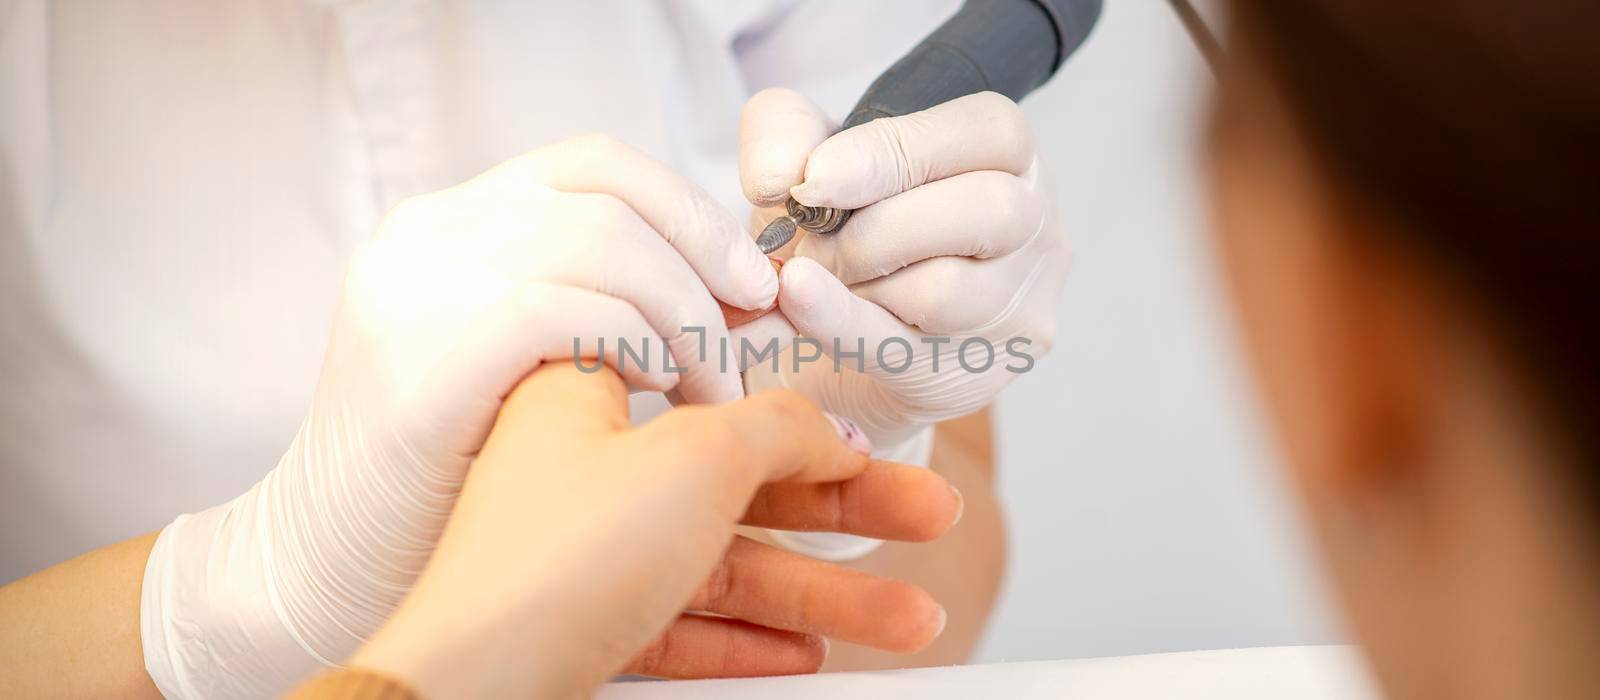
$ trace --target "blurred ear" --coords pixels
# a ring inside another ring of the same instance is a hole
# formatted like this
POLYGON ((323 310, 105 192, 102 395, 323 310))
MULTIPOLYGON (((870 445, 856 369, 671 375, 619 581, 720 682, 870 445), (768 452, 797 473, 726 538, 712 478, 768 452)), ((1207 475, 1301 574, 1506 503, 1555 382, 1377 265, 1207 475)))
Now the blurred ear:
POLYGON ((1368 219, 1333 218, 1344 230, 1328 231, 1326 299, 1330 369, 1334 373, 1328 386, 1336 387, 1330 412, 1336 454, 1325 463, 1330 473, 1308 475, 1341 501, 1358 503, 1370 489, 1388 490, 1398 482, 1412 481, 1430 461, 1436 431, 1443 419, 1440 403, 1452 364, 1448 357, 1452 338, 1448 298, 1435 282, 1436 274, 1395 241, 1404 238, 1373 230, 1384 225, 1368 219))
POLYGON ((1439 360, 1448 348, 1434 277, 1397 244, 1389 223, 1357 204, 1324 176, 1279 103, 1257 74, 1244 70, 1222 84, 1207 140, 1217 243, 1261 394, 1299 486, 1313 505, 1332 497, 1352 506, 1350 489, 1367 489, 1421 465, 1434 385, 1447 370, 1439 360))

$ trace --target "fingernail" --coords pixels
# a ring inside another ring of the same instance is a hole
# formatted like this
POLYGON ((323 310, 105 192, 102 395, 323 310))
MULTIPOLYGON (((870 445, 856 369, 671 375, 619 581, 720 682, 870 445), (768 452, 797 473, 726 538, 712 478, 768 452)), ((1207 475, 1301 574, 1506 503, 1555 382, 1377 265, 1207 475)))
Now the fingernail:
POLYGON ((862 430, 852 420, 824 411, 825 416, 832 422, 840 438, 853 450, 863 454, 870 454, 873 448, 870 441, 862 430))
POLYGON ((942 605, 938 605, 938 621, 937 628, 933 636, 935 640, 942 634, 946 627, 948 620, 948 615, 946 610, 942 605))
POLYGON ((952 528, 960 522, 964 514, 964 498, 960 490, 952 485, 950 488, 957 501, 957 513, 950 526, 952 528))

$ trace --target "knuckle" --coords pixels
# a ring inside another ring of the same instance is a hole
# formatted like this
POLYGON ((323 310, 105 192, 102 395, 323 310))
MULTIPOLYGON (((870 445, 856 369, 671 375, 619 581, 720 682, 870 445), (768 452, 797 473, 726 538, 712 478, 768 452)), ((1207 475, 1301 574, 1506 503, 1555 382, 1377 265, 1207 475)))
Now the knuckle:
POLYGON ((978 111, 985 119, 999 125, 1014 126, 1020 124, 1026 124, 1021 108, 1017 103, 1004 95, 993 91, 984 91, 973 95, 972 99, 978 111))
POLYGON ((889 117, 873 121, 838 133, 819 144, 809 155, 804 166, 804 180, 835 178, 851 173, 874 172, 885 166, 878 164, 878 158, 886 157, 894 160, 894 167, 899 167, 904 155, 899 147, 899 132, 893 124, 903 117, 889 117))
POLYGON ((972 193, 974 199, 983 203, 985 219, 1002 230, 991 230, 990 235, 977 235, 972 237, 972 257, 987 258, 1003 255, 1021 244, 1022 240, 1013 240, 1024 236, 1023 230, 1029 228, 1029 193, 1017 177, 998 171, 982 171, 974 174, 972 193))
POLYGON ((431 213, 438 198, 437 194, 430 193, 405 197, 394 204, 384 215, 379 225, 379 232, 392 232, 397 229, 404 229, 410 222, 426 219, 431 213))
POLYGON ((996 92, 981 92, 973 96, 981 121, 996 134, 1007 140, 1001 143, 1010 153, 1032 153, 1034 140, 1031 126, 1019 105, 1009 98, 996 92))
POLYGON ((662 669, 668 656, 669 639, 673 633, 669 630, 650 642, 650 643, 636 655, 633 667, 646 674, 662 669))
MULTIPOLYGON (((966 326, 966 315, 961 310, 971 310, 974 305, 970 280, 963 279, 966 275, 959 258, 941 257, 923 261, 913 270, 915 282, 910 288, 902 288, 898 294, 891 293, 888 301, 892 311, 905 322, 926 332, 936 333, 947 332, 966 326), (905 291, 914 287, 914 293, 905 291)), ((906 283, 911 284, 913 279, 905 279, 906 283)))
POLYGON ((704 414, 711 410, 707 407, 700 405, 684 405, 672 409, 654 420, 653 424, 661 427, 670 440, 675 439, 670 436, 678 436, 677 440, 683 440, 682 434, 704 419, 704 414))
MULTIPOLYGON (((914 121, 917 115, 909 115, 902 117, 893 117, 875 120, 866 125, 866 129, 876 134, 875 141, 883 145, 892 164, 891 169, 897 176, 899 181, 898 190, 903 191, 909 189, 920 180, 919 175, 924 169, 924 164, 913 160, 912 149, 908 148, 904 125, 909 121, 914 121)), ((867 163, 853 164, 858 168, 864 167, 867 163)), ((857 151, 864 156, 866 151, 857 151)))
POLYGON ((738 431, 723 412, 711 407, 701 406, 685 406, 676 409, 659 419, 669 441, 677 447, 699 455, 726 455, 735 451, 741 439, 738 431))
POLYGON ((348 299, 359 299, 363 290, 372 285, 373 280, 383 279, 382 271, 386 266, 385 255, 382 249, 383 244, 376 241, 370 241, 363 244, 355 250, 348 265, 345 277, 342 283, 343 294, 348 299))
POLYGON ((401 199, 392 206, 388 213, 390 217, 399 216, 404 216, 425 208, 430 201, 430 195, 426 194, 420 194, 405 197, 401 199))
POLYGON ((797 92, 791 89, 782 87, 770 87, 761 90, 750 97, 745 106, 746 110, 768 109, 794 103, 794 102, 805 99, 797 92))
POLYGON ((1042 356, 1052 351, 1056 343, 1059 330, 1058 321, 1054 314, 1040 313, 1028 327, 1029 337, 1035 347, 1034 356, 1042 356))
POLYGON ((984 189, 983 195, 996 207, 998 216, 1009 222, 1021 219, 1026 209, 1027 190, 1017 177, 996 171, 984 171, 983 185, 984 189))
POLYGON ((608 240, 620 232, 636 227, 639 222, 637 214, 622 200, 612 195, 603 193, 585 193, 580 195, 572 195, 582 210, 581 219, 592 230, 587 234, 598 239, 608 240))
POLYGON ((716 342, 721 332, 712 325, 713 318, 702 308, 687 296, 675 296, 661 300, 659 304, 659 315, 664 331, 673 334, 673 339, 686 345, 693 344, 698 345, 700 341, 699 331, 686 330, 692 327, 704 328, 707 342, 716 342))
POLYGON ((765 408, 773 413, 775 417, 787 424, 804 419, 818 412, 812 401, 804 395, 792 389, 780 388, 763 391, 759 396, 765 408))
POLYGON ((720 415, 708 415, 705 420, 700 421, 692 432, 696 449, 715 455, 725 456, 736 452, 741 440, 741 436, 733 424, 720 415))
POLYGON ((966 295, 967 291, 960 288, 963 283, 970 281, 964 279, 965 272, 959 258, 945 256, 927 260, 918 272, 922 280, 922 286, 927 292, 925 299, 928 305, 936 308, 947 306, 966 295))
POLYGON ((722 610, 730 608, 729 603, 735 600, 743 585, 739 580, 737 568, 729 563, 728 558, 724 557, 713 569, 706 581, 704 588, 705 594, 705 608, 712 610, 722 610))
POLYGON ((633 152, 633 148, 623 141, 615 136, 604 132, 589 132, 570 138, 567 143, 582 152, 589 153, 607 159, 624 156, 633 152))
POLYGON ((862 529, 855 515, 857 509, 851 505, 858 502, 856 491, 857 482, 847 481, 827 490, 824 503, 819 506, 820 518, 834 530, 849 533, 857 532, 862 529))

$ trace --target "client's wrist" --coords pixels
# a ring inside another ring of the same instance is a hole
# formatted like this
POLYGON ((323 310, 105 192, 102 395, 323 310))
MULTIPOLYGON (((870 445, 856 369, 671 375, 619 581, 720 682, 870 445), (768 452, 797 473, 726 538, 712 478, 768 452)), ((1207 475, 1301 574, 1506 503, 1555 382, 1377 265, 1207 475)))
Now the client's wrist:
POLYGON ((426 698, 483 697, 589 697, 605 678, 605 672, 586 673, 552 641, 553 624, 545 630, 507 629, 504 615, 492 620, 476 620, 468 598, 453 596, 441 602, 426 595, 409 599, 381 629, 349 659, 347 666, 375 671, 405 683, 426 698))

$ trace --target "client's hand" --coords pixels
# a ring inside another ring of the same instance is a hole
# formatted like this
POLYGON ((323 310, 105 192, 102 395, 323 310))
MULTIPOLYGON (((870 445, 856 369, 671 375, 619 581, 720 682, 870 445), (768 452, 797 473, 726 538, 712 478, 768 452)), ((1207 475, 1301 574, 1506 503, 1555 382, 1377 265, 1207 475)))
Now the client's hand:
POLYGON ((798 394, 776 390, 722 406, 679 408, 640 428, 629 428, 625 384, 608 368, 587 375, 565 362, 536 370, 510 395, 467 480, 429 565, 399 610, 350 663, 403 678, 428 697, 585 695, 618 671, 676 677, 815 672, 826 652, 819 634, 905 653, 922 648, 941 632, 945 612, 923 590, 733 537, 736 523, 800 530, 833 530, 889 539, 926 540, 942 534, 960 515, 961 497, 935 472, 869 459, 870 444, 853 425, 831 418, 798 394))
POLYGON ((161 691, 172 698, 256 698, 277 694, 308 673, 347 658, 393 611, 429 558, 474 456, 479 452, 506 395, 534 367, 580 355, 609 362, 637 389, 676 390, 690 402, 732 401, 745 395, 739 376, 703 356, 729 339, 718 300, 742 309, 767 308, 776 294, 777 277, 736 219, 682 175, 611 138, 577 137, 519 156, 460 186, 407 200, 394 208, 351 264, 312 405, 282 460, 250 492, 226 504, 180 518, 165 529, 152 550, 141 593, 141 642, 148 673, 161 691), (643 341, 643 355, 625 363, 622 349, 604 338, 643 341))

